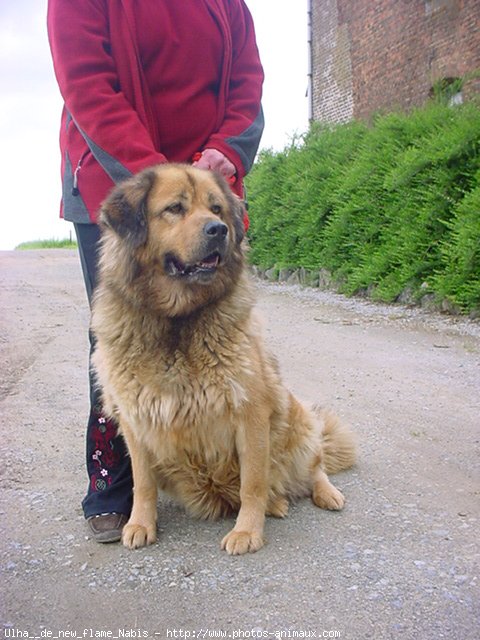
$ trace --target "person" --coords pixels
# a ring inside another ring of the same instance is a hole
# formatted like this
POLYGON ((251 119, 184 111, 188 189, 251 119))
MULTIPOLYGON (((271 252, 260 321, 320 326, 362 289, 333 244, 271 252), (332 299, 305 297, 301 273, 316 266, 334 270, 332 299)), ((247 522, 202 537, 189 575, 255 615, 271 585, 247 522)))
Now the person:
MULTIPOLYGON (((261 103, 263 72, 256 43, 253 21, 244 0, 69 0, 48 0, 47 27, 55 74, 64 102, 60 134, 62 185, 61 215, 74 224, 88 300, 91 302, 97 276, 97 252, 100 235, 97 223, 100 205, 113 185, 149 166, 167 162, 191 163, 200 168, 218 171, 228 179, 234 192, 241 197, 243 193, 243 179, 251 167, 259 144, 264 124, 261 103)), ((130 464, 123 440, 112 420, 103 414, 100 395, 90 370, 90 412, 87 425, 86 452, 89 483, 82 505, 94 539, 100 542, 118 541, 130 513, 132 502, 132 480, 130 464)), ((94 338, 90 335, 90 355, 95 347, 94 338)))

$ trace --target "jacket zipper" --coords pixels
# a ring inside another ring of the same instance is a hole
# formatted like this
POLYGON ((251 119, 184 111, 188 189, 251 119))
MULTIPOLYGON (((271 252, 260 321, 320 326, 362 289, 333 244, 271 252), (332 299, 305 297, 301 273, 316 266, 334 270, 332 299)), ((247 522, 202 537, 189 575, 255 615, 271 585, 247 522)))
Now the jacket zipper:
POLYGON ((83 153, 78 162, 75 170, 73 176, 73 180, 72 195, 74 196, 78 196, 80 192, 79 193, 78 184, 78 174, 82 166, 83 161, 87 154, 89 150, 88 150, 83 153))

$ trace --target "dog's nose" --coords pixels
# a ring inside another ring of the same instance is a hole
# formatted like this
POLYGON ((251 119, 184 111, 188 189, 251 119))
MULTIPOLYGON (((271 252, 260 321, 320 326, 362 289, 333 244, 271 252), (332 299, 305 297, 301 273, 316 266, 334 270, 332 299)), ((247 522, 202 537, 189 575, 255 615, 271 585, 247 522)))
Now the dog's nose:
POLYGON ((228 228, 227 225, 220 221, 209 221, 204 227, 204 232, 207 236, 212 237, 216 237, 218 240, 226 236, 228 232, 228 228))

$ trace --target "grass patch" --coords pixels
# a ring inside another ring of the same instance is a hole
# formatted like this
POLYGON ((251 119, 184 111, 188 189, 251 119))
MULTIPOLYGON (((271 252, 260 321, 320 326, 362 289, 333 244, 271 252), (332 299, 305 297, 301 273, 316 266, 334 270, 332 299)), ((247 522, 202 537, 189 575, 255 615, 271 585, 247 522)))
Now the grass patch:
POLYGON ((77 243, 71 239, 65 238, 67 239, 51 239, 31 241, 24 242, 16 246, 14 250, 26 250, 49 249, 77 249, 77 243))

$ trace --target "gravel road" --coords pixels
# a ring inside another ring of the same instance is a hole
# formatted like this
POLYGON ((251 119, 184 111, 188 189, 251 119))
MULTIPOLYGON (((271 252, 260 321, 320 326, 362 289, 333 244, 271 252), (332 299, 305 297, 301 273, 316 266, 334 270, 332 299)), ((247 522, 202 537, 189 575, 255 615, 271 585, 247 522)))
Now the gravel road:
POLYGON ((159 542, 145 550, 129 551, 117 544, 102 546, 90 540, 79 505, 86 485, 83 456, 87 393, 86 379, 88 310, 75 251, 0 252, 2 333, 0 342, 2 487, 0 513, 2 591, 0 617, 5 637, 95 638, 196 637, 256 638, 331 637, 347 640, 379 639, 476 640, 480 637, 479 522, 480 469, 480 325, 471 321, 444 317, 402 307, 386 307, 314 290, 258 283, 259 306, 264 316, 266 338, 280 359, 284 379, 299 397, 332 406, 358 433, 360 454, 357 467, 334 478, 348 499, 343 513, 318 511, 307 499, 292 507, 287 520, 267 520, 267 545, 256 554, 229 558, 218 546, 232 522, 195 522, 165 496, 161 501, 159 542))

